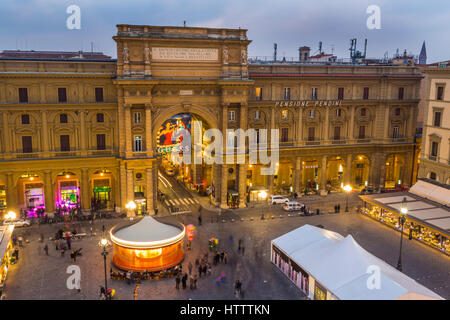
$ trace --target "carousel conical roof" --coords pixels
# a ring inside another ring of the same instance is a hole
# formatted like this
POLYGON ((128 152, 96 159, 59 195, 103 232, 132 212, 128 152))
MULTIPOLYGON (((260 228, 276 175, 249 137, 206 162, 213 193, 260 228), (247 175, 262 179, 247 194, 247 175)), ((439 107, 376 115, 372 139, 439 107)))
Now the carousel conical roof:
POLYGON ((150 248, 158 246, 164 246, 181 240, 184 236, 184 228, 180 227, 181 228, 159 222, 150 216, 145 216, 138 222, 126 227, 111 231, 111 240, 116 244, 128 247, 150 248))

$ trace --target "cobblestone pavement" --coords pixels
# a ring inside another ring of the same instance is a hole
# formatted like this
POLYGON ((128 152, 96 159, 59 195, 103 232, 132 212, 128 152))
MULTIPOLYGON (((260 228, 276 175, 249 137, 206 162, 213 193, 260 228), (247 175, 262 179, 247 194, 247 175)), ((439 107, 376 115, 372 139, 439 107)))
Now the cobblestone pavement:
MULTIPOLYGON (((302 216, 289 216, 276 207, 265 207, 266 220, 260 220, 260 208, 222 212, 219 221, 227 222, 217 222, 218 213, 202 209, 203 225, 198 226, 198 234, 192 245, 192 251, 185 251, 186 255, 182 270, 187 271, 189 262, 194 263, 195 259, 208 250, 208 240, 212 235, 220 238, 219 249, 226 251, 229 257, 229 263, 212 267, 212 275, 198 280, 198 290, 175 290, 175 279, 151 280, 141 282, 137 299, 235 299, 233 292, 233 284, 236 279, 242 279, 245 299, 305 299, 304 295, 270 262, 270 240, 305 224, 322 225, 326 228, 340 233, 345 236, 350 233, 362 247, 395 267, 398 258, 399 240, 399 233, 368 218, 355 213, 325 214, 306 217, 302 216), (237 243, 240 238, 244 240, 245 252, 243 256, 237 252, 237 243), (217 287, 215 280, 224 271, 226 275, 226 281, 217 287)), ((82 247, 83 256, 78 258, 75 264, 81 268, 81 293, 66 288, 66 279, 71 275, 66 273, 66 269, 71 263, 68 251, 64 258, 55 250, 53 242, 49 242, 49 256, 45 256, 43 252, 44 243, 38 241, 39 235, 43 233, 46 238, 53 235, 60 226, 52 225, 44 225, 21 229, 17 229, 16 233, 31 241, 20 250, 19 263, 10 267, 5 291, 6 299, 98 299, 99 286, 104 283, 103 259, 97 244, 100 238, 99 232, 104 223, 107 229, 120 222, 119 218, 94 222, 94 229, 97 235, 72 242, 73 249, 82 247)), ((450 299, 450 259, 443 255, 415 241, 405 240, 403 244, 403 269, 406 274, 447 299, 450 299)), ((135 286, 122 281, 109 281, 108 286, 117 290, 116 299, 133 299, 135 286)), ((186 215, 159 217, 161 222, 177 220, 186 224, 190 223, 197 224, 198 213, 194 212, 186 215)), ((79 223, 65 226, 71 229, 75 226, 79 232, 89 231, 89 224, 79 223)), ((335 200, 327 197, 328 202, 320 199, 320 206, 329 206, 335 200)), ((314 199, 310 198, 309 206, 314 206, 314 199)), ((307 197, 299 200, 306 203, 307 197)))

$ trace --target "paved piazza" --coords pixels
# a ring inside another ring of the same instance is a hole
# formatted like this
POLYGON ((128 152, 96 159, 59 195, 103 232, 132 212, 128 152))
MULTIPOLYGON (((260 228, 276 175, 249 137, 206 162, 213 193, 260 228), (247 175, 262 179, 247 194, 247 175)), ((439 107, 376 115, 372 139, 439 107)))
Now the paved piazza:
MULTIPOLYGON (((342 195, 331 195, 326 198, 308 197, 300 199, 313 208, 319 207, 325 209, 332 208, 335 201, 341 201, 341 214, 324 214, 306 217, 302 216, 288 217, 287 213, 275 207, 253 208, 222 212, 219 221, 227 221, 217 223, 219 212, 203 210, 203 225, 199 226, 197 236, 193 243, 191 252, 187 250, 182 270, 187 271, 189 262, 193 263, 195 272, 195 259, 208 250, 208 239, 213 235, 220 239, 219 247, 228 253, 229 263, 212 266, 212 275, 200 278, 197 290, 175 290, 175 279, 153 280, 143 281, 138 291, 138 299, 235 299, 233 292, 233 284, 236 279, 243 279, 244 299, 306 299, 303 294, 270 262, 270 240, 305 224, 318 225, 345 235, 351 234, 360 245, 378 257, 395 266, 398 258, 399 240, 400 234, 378 223, 356 213, 342 213, 345 201, 342 195), (245 255, 237 253, 237 243, 240 238, 244 239, 245 255), (215 279, 224 271, 228 279, 218 287, 215 279), (260 219, 262 209, 266 217, 265 221, 260 219)), ((20 250, 19 263, 10 267, 5 292, 5 299, 99 299, 99 286, 104 284, 103 261, 98 244, 100 231, 103 224, 108 228, 119 222, 119 218, 94 221, 94 230, 98 235, 72 242, 72 248, 82 248, 83 256, 79 257, 75 264, 81 268, 81 293, 66 288, 66 280, 70 275, 66 273, 66 268, 71 265, 69 251, 62 257, 55 249, 52 241, 49 241, 49 256, 45 256, 43 249, 44 244, 37 240, 42 233, 48 240, 62 225, 45 225, 16 230, 17 235, 21 234, 30 241, 20 250)), ((403 245, 403 267, 406 274, 445 298, 450 299, 450 259, 443 255, 415 241, 410 241, 405 237, 403 245)), ((129 285, 124 281, 108 281, 108 287, 116 289, 116 299, 134 299, 135 285, 129 285)), ((197 212, 184 215, 159 217, 159 221, 177 220, 186 224, 191 223, 197 225, 197 212)), ((78 232, 89 231, 90 225, 85 222, 65 225, 71 229, 76 228, 78 232)), ((354 207, 359 203, 355 195, 349 203, 354 207)))

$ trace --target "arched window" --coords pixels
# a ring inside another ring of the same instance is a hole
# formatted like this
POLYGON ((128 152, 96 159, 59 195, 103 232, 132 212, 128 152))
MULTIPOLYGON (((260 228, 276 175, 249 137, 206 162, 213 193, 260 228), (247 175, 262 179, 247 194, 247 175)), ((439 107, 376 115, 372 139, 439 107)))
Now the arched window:
POLYGON ((24 114, 22 115, 21 116, 21 123, 24 124, 30 124, 30 118, 28 114, 24 114))
POLYGON ((361 114, 361 116, 364 116, 362 117, 366 116, 367 112, 366 113, 366 108, 361 108, 360 112, 361 114))
POLYGON ((400 108, 396 108, 395 111, 395 116, 400 116, 401 112, 401 109, 400 108))
POLYGON ((432 180, 436 180, 437 176, 436 178, 436 173, 434 172, 430 172, 430 179, 432 180))

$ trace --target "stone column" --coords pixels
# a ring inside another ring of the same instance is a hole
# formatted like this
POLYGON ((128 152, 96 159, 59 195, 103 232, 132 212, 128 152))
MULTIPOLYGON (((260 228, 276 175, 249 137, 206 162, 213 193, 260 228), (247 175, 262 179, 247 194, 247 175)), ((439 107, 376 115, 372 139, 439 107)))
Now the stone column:
POLYGON ((213 178, 215 190, 214 199, 216 205, 218 205, 220 204, 221 196, 221 177, 220 179, 221 174, 220 165, 219 165, 215 163, 212 166, 213 174, 213 178))
POLYGON ((5 111, 1 114, 3 114, 3 124, 4 132, 3 136, 4 146, 4 150, 5 154, 7 154, 11 153, 11 144, 9 127, 8 118, 8 113, 9 112, 5 111))
POLYGON ((327 194, 326 185, 327 179, 327 156, 323 156, 322 158, 320 171, 320 195, 322 196, 326 196, 327 194))
POLYGON ((238 190, 239 194, 239 207, 242 208, 246 207, 246 195, 245 197, 246 191, 247 169, 247 164, 239 164, 239 177, 238 182, 239 180, 239 186, 238 190))
POLYGON ((134 191, 133 174, 133 169, 126 169, 126 180, 127 178, 126 185, 126 200, 125 205, 130 201, 134 201, 134 191))
POLYGON ((325 113, 324 131, 324 135, 323 140, 325 140, 324 143, 326 144, 330 143, 328 142, 329 138, 329 108, 326 108, 325 113))
POLYGON ((348 154, 347 156, 345 169, 344 170, 344 185, 351 184, 352 165, 352 154, 348 154))
POLYGON ((147 214, 152 215, 154 215, 155 211, 154 210, 154 193, 158 192, 154 188, 153 168, 147 168, 146 171, 146 202, 147 214))
POLYGON ((85 110, 81 110, 80 113, 80 144, 81 154, 82 156, 86 156, 87 154, 87 140, 86 129, 85 110))
POLYGON ((299 146, 303 145, 302 144, 303 136, 303 124, 302 126, 303 118, 303 110, 302 108, 298 108, 298 114, 297 133, 297 141, 296 145, 299 146))
POLYGON ((44 157, 46 157, 48 156, 49 148, 49 137, 48 128, 47 111, 41 111, 42 123, 42 150, 44 153, 44 157))
POLYGON ((54 185, 52 181, 51 171, 45 169, 44 174, 44 191, 45 205, 45 209, 46 213, 54 213, 55 209, 54 192, 54 185))
POLYGON ((125 124, 125 157, 130 157, 132 152, 132 148, 131 119, 131 105, 127 104, 126 106, 125 104, 125 120, 124 118, 125 124))
POLYGON ((300 198, 301 194, 302 196, 302 165, 301 158, 296 158, 295 161, 294 181, 294 192, 296 192, 300 198))
POLYGON ((385 142, 387 142, 389 139, 389 125, 390 121, 389 116, 389 110, 390 112, 389 106, 386 105, 385 107, 384 124, 384 131, 383 129, 384 134, 383 134, 385 142))
POLYGON ((351 106, 351 113, 349 127, 349 131, 348 138, 349 140, 353 140, 354 138, 354 131, 355 113, 355 107, 353 106, 351 106))
POLYGON ((127 187, 126 189, 127 181, 126 168, 122 165, 119 169, 119 177, 118 182, 120 186, 120 203, 119 205, 122 210, 125 210, 125 206, 127 202, 127 187))
POLYGON ((13 211, 18 215, 17 195, 17 191, 16 186, 14 182, 14 178, 13 173, 8 173, 6 174, 7 178, 7 182, 6 180, 7 186, 6 194, 7 200, 7 211, 13 210, 11 211, 13 211))
POLYGON ((273 194, 274 190, 274 176, 269 174, 269 175, 266 176, 268 189, 269 191, 269 196, 273 194))
POLYGON ((228 182, 228 167, 226 164, 222 164, 221 167, 221 190, 220 195, 221 193, 220 202, 220 207, 223 208, 228 208, 227 202, 228 182))
MULTIPOLYGON (((402 184, 405 185, 410 186, 411 184, 411 179, 413 167, 411 166, 413 166, 412 161, 413 163, 413 153, 411 152, 406 152, 408 153, 404 153, 405 163, 403 171, 402 180, 402 184)), ((441 176, 444 177, 444 175, 441 176)), ((442 181, 445 182, 445 181, 446 180, 442 181)))
POLYGON ((379 184, 379 188, 384 188, 385 186, 386 168, 386 155, 383 153, 381 153, 380 156, 380 165, 379 184))
POLYGON ((153 142, 152 121, 152 115, 151 104, 146 104, 145 107, 145 132, 146 148, 147 156, 152 157, 153 155, 153 142))
POLYGON ((376 153, 372 153, 370 160, 369 169, 369 174, 368 185, 371 186, 377 186, 379 183, 379 176, 380 170, 379 155, 376 153))
POLYGON ((81 168, 81 183, 80 187, 81 199, 81 208, 83 212, 89 210, 90 206, 90 188, 88 172, 88 168, 81 168))

